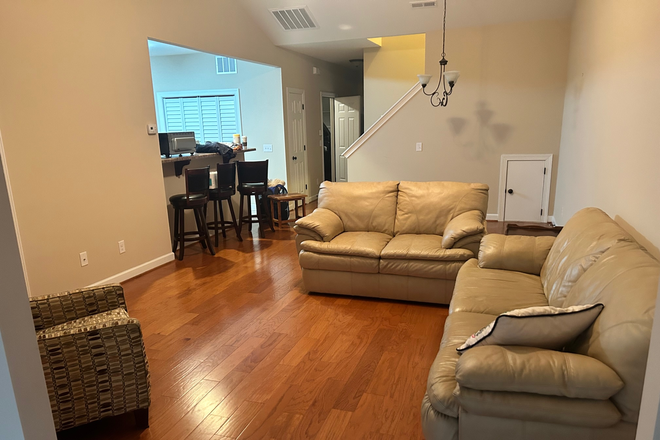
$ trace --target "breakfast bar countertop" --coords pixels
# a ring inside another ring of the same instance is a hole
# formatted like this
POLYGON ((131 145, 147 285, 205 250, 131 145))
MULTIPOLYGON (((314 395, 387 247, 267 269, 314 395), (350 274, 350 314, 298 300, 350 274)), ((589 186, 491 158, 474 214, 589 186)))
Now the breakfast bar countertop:
MULTIPOLYGON (((169 158, 160 158, 163 164, 183 161, 187 161, 194 160, 200 158, 215 156, 220 156, 216 153, 197 153, 193 155, 185 155, 180 157, 178 156, 173 156, 169 158)), ((256 151, 256 148, 248 148, 246 149, 236 150, 237 153, 246 152, 256 151)))

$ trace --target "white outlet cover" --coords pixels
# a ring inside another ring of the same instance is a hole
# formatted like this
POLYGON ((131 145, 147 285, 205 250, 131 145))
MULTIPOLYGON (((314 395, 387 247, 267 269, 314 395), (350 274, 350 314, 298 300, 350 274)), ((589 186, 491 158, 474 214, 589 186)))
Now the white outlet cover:
POLYGON ((416 143, 416 150, 417 152, 421 152, 423 148, 423 144, 421 142, 417 142, 419 143, 416 143))
POLYGON ((88 261, 87 252, 81 252, 80 255, 80 261, 81 267, 87 266, 88 265, 88 261))
POLYGON ((273 145, 271 144, 263 144, 263 151, 266 152, 272 152, 273 150, 273 145))
POLYGON ((121 254, 126 252, 125 245, 125 244, 124 240, 122 240, 118 242, 119 252, 121 254))
POLYGON ((157 134, 157 125, 155 124, 150 123, 148 124, 147 125, 147 131, 149 135, 153 135, 157 134))

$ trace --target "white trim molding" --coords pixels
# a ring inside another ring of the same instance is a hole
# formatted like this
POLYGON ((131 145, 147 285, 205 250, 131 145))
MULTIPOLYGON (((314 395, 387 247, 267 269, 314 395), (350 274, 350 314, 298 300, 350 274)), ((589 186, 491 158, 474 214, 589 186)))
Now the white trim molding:
POLYGON ((422 90, 422 86, 418 82, 407 92, 386 112, 367 130, 342 154, 344 157, 349 158, 356 151, 394 115, 422 90))
POLYGON ((498 221, 499 219, 499 215, 497 214, 487 214, 486 216, 486 220, 489 221, 498 221))
POLYGON ((541 217, 541 222, 544 223, 548 222, 548 215, 550 192, 552 180, 552 172, 553 154, 504 154, 501 156, 500 171, 500 175, 498 191, 498 221, 504 221, 505 211, 505 199, 504 195, 506 190, 507 168, 507 162, 510 160, 526 160, 530 161, 535 160, 539 161, 541 160, 545 161, 545 165, 546 171, 544 181, 542 200, 542 206, 543 214, 541 217))
POLYGON ((175 259, 175 254, 171 252, 162 256, 112 276, 92 284, 88 287, 98 286, 99 285, 119 283, 135 277, 155 268, 163 265, 175 259))

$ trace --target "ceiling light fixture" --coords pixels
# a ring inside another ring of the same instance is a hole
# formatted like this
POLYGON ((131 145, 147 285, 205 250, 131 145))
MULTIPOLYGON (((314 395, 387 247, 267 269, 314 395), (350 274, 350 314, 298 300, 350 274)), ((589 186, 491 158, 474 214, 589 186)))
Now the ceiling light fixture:
POLYGON ((440 106, 444 107, 448 105, 448 100, 459 77, 460 73, 459 71, 446 71, 446 67, 448 62, 445 58, 445 42, 446 20, 446 15, 447 11, 446 0, 444 0, 444 6, 442 32, 442 57, 439 62, 440 66, 440 79, 438 85, 432 93, 426 93, 426 87, 431 79, 432 75, 423 74, 417 75, 422 86, 424 94, 430 97, 430 101, 432 106, 436 107, 440 106), (442 95, 438 92, 441 84, 443 88, 442 95), (446 89, 448 85, 450 89, 446 89))

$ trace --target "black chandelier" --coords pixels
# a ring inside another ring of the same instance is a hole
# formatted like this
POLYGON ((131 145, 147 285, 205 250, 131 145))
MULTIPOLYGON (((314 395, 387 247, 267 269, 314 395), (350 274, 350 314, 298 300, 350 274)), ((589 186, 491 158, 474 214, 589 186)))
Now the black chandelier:
POLYGON ((451 94, 460 74, 460 71, 446 71, 446 67, 448 62, 445 58, 445 37, 446 25, 447 1, 444 0, 444 6, 442 32, 442 57, 439 62, 440 66, 440 80, 435 90, 431 93, 426 93, 426 87, 431 79, 432 75, 423 74, 417 75, 422 86, 424 94, 430 97, 431 106, 437 107, 441 106, 443 107, 447 106, 449 97, 451 94), (441 96, 439 91, 441 84, 443 88, 441 96))

